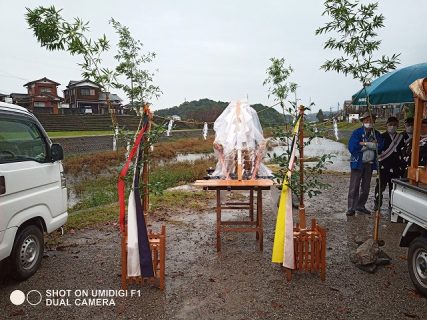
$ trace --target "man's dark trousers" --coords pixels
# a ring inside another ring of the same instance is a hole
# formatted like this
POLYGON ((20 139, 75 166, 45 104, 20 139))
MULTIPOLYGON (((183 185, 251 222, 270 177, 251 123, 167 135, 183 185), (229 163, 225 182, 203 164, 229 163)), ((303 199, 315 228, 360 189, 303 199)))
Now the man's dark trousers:
POLYGON ((363 164, 361 169, 351 169, 350 183, 348 197, 348 210, 351 211, 364 208, 368 198, 370 190, 370 185, 372 174, 371 163, 363 163, 363 164))

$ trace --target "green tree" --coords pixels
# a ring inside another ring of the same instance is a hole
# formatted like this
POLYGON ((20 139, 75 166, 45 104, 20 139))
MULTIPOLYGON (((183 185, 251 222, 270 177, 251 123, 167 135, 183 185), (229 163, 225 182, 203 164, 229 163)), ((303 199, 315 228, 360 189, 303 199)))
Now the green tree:
MULTIPOLYGON (((111 21, 120 38, 116 59, 120 62, 117 68, 107 68, 102 65, 102 54, 110 51, 111 47, 105 34, 96 40, 92 40, 87 34, 89 30, 88 23, 79 18, 74 18, 73 22, 66 21, 61 15, 61 10, 57 10, 54 6, 46 7, 40 6, 34 9, 27 8, 26 20, 41 46, 49 50, 66 51, 72 55, 80 55, 84 61, 78 65, 82 68, 82 76, 86 79, 90 79, 102 86, 106 93, 107 101, 111 114, 115 137, 122 136, 126 141, 130 138, 118 130, 118 125, 109 97, 111 87, 123 88, 130 97, 140 99, 141 103, 146 102, 154 96, 158 96, 161 92, 158 88, 152 85, 152 74, 140 69, 141 65, 151 61, 155 54, 151 53, 145 55, 140 53, 143 44, 133 38, 128 29, 112 18, 111 21), (118 75, 123 75, 132 84, 128 86, 117 81, 118 75)), ((149 137, 145 141, 145 147, 152 145, 163 131, 162 126, 158 126, 146 135, 149 137)))
MULTIPOLYGON (((75 18, 73 23, 66 22, 61 15, 61 10, 57 10, 54 6, 46 7, 40 6, 32 10, 27 7, 26 20, 29 26, 33 31, 36 38, 41 46, 49 50, 56 50, 67 51, 72 55, 81 55, 84 61, 78 65, 82 68, 82 76, 86 79, 90 79, 97 83, 103 88, 106 93, 107 104, 110 110, 113 108, 109 97, 109 93, 117 75, 116 71, 102 66, 102 54, 110 50, 110 46, 109 42, 104 34, 96 40, 93 40, 86 35, 89 30, 88 23, 79 18, 75 18)), ((117 121, 112 111, 111 111, 113 126, 117 127, 117 121)))
MULTIPOLYGON (((289 107, 285 108, 285 101, 289 93, 296 91, 297 83, 288 83, 288 79, 293 71, 291 67, 286 67, 283 59, 270 58, 272 64, 267 70, 268 78, 264 81, 264 85, 270 83, 269 96, 273 94, 275 101, 280 102, 284 115, 286 111, 292 116, 283 118, 292 120, 291 126, 294 127, 298 119, 299 109, 296 102, 289 102, 289 107)), ((296 166, 291 177, 289 185, 293 192, 299 196, 301 191, 311 197, 318 195, 324 189, 329 185, 323 183, 320 176, 326 167, 332 157, 330 154, 325 154, 320 157, 314 166, 304 166, 304 182, 302 185, 299 180, 299 162, 296 162, 296 166)), ((287 175, 288 168, 291 157, 291 142, 293 137, 291 131, 283 128, 277 128, 274 132, 275 139, 288 146, 287 150, 283 153, 279 155, 275 154, 272 155, 273 161, 279 165, 280 169, 275 175, 276 180, 279 184, 283 184, 283 180, 287 175)), ((315 128, 308 121, 304 121, 304 131, 305 135, 308 139, 304 142, 304 146, 309 145, 313 138, 321 136, 322 132, 316 132, 315 128)), ((309 110, 313 103, 308 108, 304 107, 305 111, 309 110)), ((298 140, 296 145, 300 147, 298 140)))
POLYGON ((116 68, 116 72, 120 75, 125 76, 130 83, 114 82, 115 87, 122 89, 131 101, 132 108, 137 108, 142 106, 146 103, 150 103, 151 98, 158 98, 162 93, 159 87, 153 84, 153 78, 155 74, 143 68, 144 65, 150 63, 157 55, 153 52, 142 53, 143 43, 137 39, 133 38, 128 27, 124 26, 119 22, 112 18, 110 21, 119 36, 118 48, 118 52, 115 56, 115 58, 119 63, 116 68))
POLYGON ((80 55, 84 61, 78 64, 81 68, 83 78, 92 80, 100 85, 106 93, 107 104, 110 110, 115 137, 120 137, 125 140, 130 139, 119 129, 109 96, 112 87, 122 88, 131 100, 135 99, 142 104, 149 101, 153 96, 158 97, 161 93, 160 89, 152 84, 152 74, 140 68, 143 64, 151 62, 156 53, 141 54, 143 44, 132 37, 128 28, 121 25, 118 21, 111 19, 114 28, 119 35, 118 52, 115 58, 120 62, 116 68, 108 68, 102 65, 102 55, 112 49, 105 34, 96 40, 92 40, 88 35, 89 29, 89 22, 85 22, 79 18, 74 18, 73 22, 66 21, 61 15, 61 10, 57 10, 54 6, 46 7, 40 6, 34 9, 27 8, 26 20, 41 46, 49 50, 67 51, 72 55, 80 55), (117 81, 117 76, 124 76, 131 85, 117 81))
POLYGON ((317 113, 316 117, 318 120, 318 122, 323 122, 324 120, 324 115, 322 109, 319 109, 318 113, 317 113))
POLYGON ((315 31, 315 35, 329 34, 330 38, 324 43, 324 49, 336 50, 343 53, 341 57, 328 60, 320 67, 326 71, 334 70, 345 75, 350 75, 355 79, 359 80, 363 85, 369 84, 372 79, 378 77, 387 72, 394 69, 399 62, 399 58, 400 54, 394 54, 390 57, 385 55, 379 56, 374 55, 379 49, 381 42, 377 37, 377 31, 383 27, 385 18, 382 14, 375 14, 378 7, 378 3, 361 4, 358 0, 327 0, 324 2, 325 10, 322 15, 330 17, 330 21, 315 31))
MULTIPOLYGON (((293 70, 291 66, 286 67, 284 58, 279 59, 277 58, 270 58, 271 66, 266 70, 267 78, 264 80, 263 85, 271 85, 268 89, 268 97, 273 96, 275 101, 281 106, 284 118, 287 110, 291 115, 292 113, 293 109, 290 105, 287 109, 285 103, 287 98, 290 93, 295 93, 297 88, 297 84, 293 82, 288 82, 288 77, 292 74, 293 70)), ((286 124, 286 117, 285 122, 286 124)))
MULTIPOLYGON (((378 3, 361 4, 358 0, 351 1, 349 0, 324 0, 325 10, 322 14, 330 17, 330 21, 315 31, 316 35, 327 34, 331 34, 331 37, 324 43, 324 49, 336 50, 344 55, 327 61, 320 67, 327 71, 333 70, 346 76, 349 74, 355 79, 360 81, 365 91, 370 82, 374 77, 378 77, 387 72, 394 69, 399 62, 399 58, 400 54, 394 54, 390 57, 384 55, 378 56, 376 54, 380 47, 381 41, 377 37, 378 30, 384 27, 384 23, 385 17, 381 14, 376 14, 378 7, 378 3)), ((377 209, 374 230, 374 235, 378 235, 380 211, 377 209)), ((368 112, 372 115, 369 99, 367 95, 367 104, 368 112)), ((380 171, 380 167, 377 159, 377 167, 380 171)), ((378 160, 378 150, 376 150, 377 158, 378 160)), ((381 184, 379 188, 381 191, 381 184)))

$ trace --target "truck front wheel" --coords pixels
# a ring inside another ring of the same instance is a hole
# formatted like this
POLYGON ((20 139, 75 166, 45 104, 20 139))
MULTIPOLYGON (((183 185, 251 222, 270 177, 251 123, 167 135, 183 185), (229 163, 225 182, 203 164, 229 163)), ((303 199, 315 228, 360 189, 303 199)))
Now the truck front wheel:
POLYGON ((408 266, 410 277, 413 283, 417 290, 425 296, 427 296, 427 238, 423 237, 418 237, 410 244, 408 252, 408 266))
POLYGON ((33 225, 29 225, 18 231, 14 244, 11 256, 12 274, 13 277, 18 280, 24 280, 32 276, 40 266, 43 254, 44 246, 43 234, 39 227, 33 225))

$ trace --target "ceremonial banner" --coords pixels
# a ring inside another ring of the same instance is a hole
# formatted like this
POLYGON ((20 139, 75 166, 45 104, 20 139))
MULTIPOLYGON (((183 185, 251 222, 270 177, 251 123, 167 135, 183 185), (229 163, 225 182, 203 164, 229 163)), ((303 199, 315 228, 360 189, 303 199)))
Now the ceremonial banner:
POLYGON ((144 216, 141 201, 139 190, 139 177, 140 171, 137 166, 141 161, 140 143, 148 127, 149 118, 146 116, 143 121, 143 127, 138 134, 134 142, 134 144, 122 169, 119 175, 118 182, 118 190, 120 209, 120 214, 119 219, 121 232, 125 233, 125 227, 127 227, 128 238, 127 247, 128 252, 127 257, 127 276, 134 276, 152 277, 154 274, 152 264, 152 259, 144 216), (134 177, 132 187, 128 201, 128 220, 125 225, 125 213, 126 209, 125 198, 125 177, 132 161, 136 154, 134 177))
POLYGON ((133 187, 130 193, 128 205, 128 242, 127 246, 128 250, 127 260, 127 270, 128 276, 134 276, 153 277, 154 275, 152 264, 152 257, 150 248, 145 220, 142 207, 139 189, 139 180, 140 170, 138 170, 138 165, 141 161, 141 154, 138 149, 138 155, 136 163, 136 167, 134 172, 133 187))
POLYGON ((148 126, 148 117, 144 119, 144 123, 143 127, 138 134, 136 138, 133 146, 129 154, 125 164, 122 169, 119 175, 118 182, 118 193, 120 209, 119 219, 120 227, 121 232, 124 232, 125 222, 125 182, 124 180, 132 160, 135 155, 136 151, 137 151, 141 141, 148 126))
POLYGON ((295 269, 294 262, 293 226, 292 205, 292 191, 289 187, 289 183, 295 162, 295 156, 297 148, 297 144, 299 125, 300 122, 298 118, 293 131, 294 138, 292 143, 287 175, 284 177, 277 216, 274 241, 273 245, 272 262, 284 264, 283 266, 291 269, 295 269))

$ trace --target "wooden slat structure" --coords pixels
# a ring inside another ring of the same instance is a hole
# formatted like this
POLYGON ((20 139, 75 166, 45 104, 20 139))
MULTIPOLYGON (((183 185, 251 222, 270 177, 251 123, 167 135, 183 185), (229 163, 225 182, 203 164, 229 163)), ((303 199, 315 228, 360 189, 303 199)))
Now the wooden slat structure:
POLYGON ((224 180, 214 179, 210 180, 197 180, 193 185, 201 187, 206 190, 216 190, 216 244, 217 252, 221 252, 221 232, 256 232, 256 239, 259 240, 259 246, 261 251, 263 250, 263 246, 262 193, 263 190, 269 190, 273 184, 273 181, 268 179, 240 180, 224 180), (227 191, 242 190, 249 190, 249 202, 231 202, 221 203, 221 191, 227 191), (226 221, 222 220, 222 210, 226 210, 224 209, 231 210, 249 209, 249 220, 238 220, 226 221), (256 192, 256 212, 255 221, 254 219, 254 192, 256 192))
MULTIPOLYGON (((408 169, 408 178, 411 184, 416 185, 423 184, 427 184, 427 166, 419 166, 419 143, 420 139, 423 116, 425 115, 426 104, 427 100, 423 100, 420 96, 415 95, 414 98, 415 102, 414 123, 412 145, 411 163, 408 169)), ((424 92, 427 93, 427 78, 422 79, 422 84, 424 92)))
MULTIPOLYGON (((304 129, 304 106, 300 106, 300 114, 301 116, 299 128, 299 150, 300 170, 299 175, 300 181, 299 222, 294 227, 293 231, 295 266, 294 272, 295 271, 318 272, 322 281, 324 281, 326 276, 326 230, 318 225, 316 219, 312 219, 311 229, 306 227, 306 222, 304 200, 304 191, 302 186, 304 182, 304 153, 303 149, 304 143, 303 141, 304 135, 303 127, 304 129)), ((288 268, 284 268, 288 282, 292 279, 292 270, 288 268)))
MULTIPOLYGON (((294 244, 295 266, 295 271, 319 272, 321 280, 324 281, 326 274, 326 231, 317 224, 316 219, 312 219, 312 224, 311 229, 301 229, 298 223, 294 228, 294 244)), ((286 277, 289 282, 292 278, 292 270, 285 267, 286 277)))
POLYGON ((151 249, 153 269, 154 273, 154 277, 145 278, 141 276, 135 277, 127 277, 127 230, 122 236, 122 268, 121 279, 122 289, 126 290, 129 283, 130 284, 142 284, 146 283, 151 284, 158 287, 159 289, 164 290, 165 284, 165 269, 166 247, 166 227, 163 225, 160 233, 155 233, 150 229, 148 232, 149 244, 151 249))

